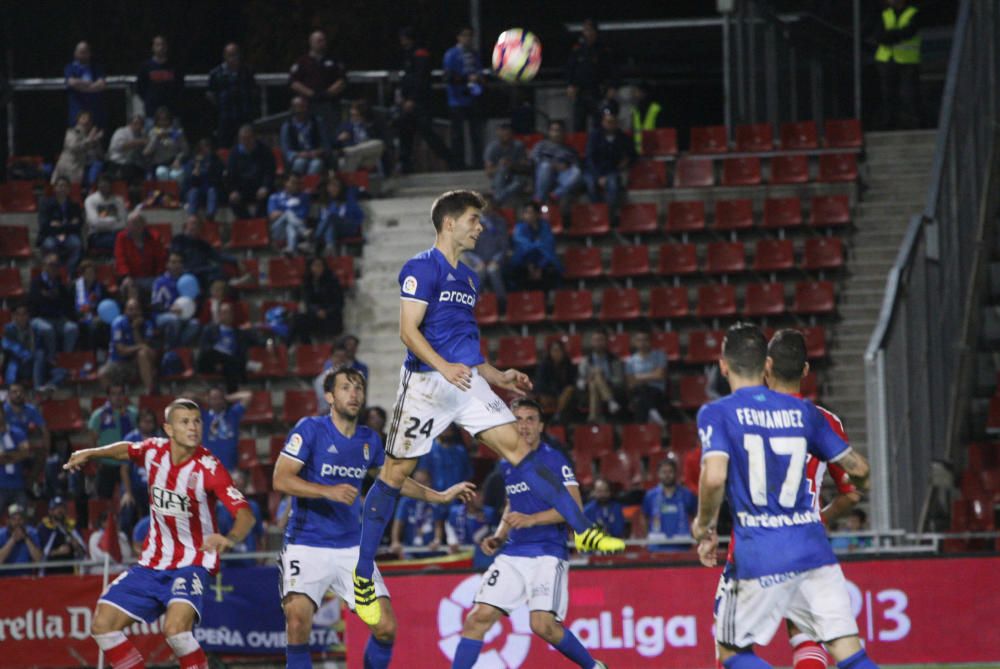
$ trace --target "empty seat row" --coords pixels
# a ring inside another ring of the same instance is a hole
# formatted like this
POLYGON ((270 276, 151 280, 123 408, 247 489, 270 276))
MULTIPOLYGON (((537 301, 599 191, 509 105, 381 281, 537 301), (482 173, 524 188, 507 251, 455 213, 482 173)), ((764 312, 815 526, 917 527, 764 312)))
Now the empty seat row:
MULTIPOLYGON (((791 185, 811 182, 811 176, 808 156, 804 154, 775 155, 766 159, 755 156, 721 158, 721 175, 717 178, 715 160, 708 157, 688 156, 680 158, 676 161, 673 172, 673 187, 678 188, 710 187, 715 185, 730 186, 753 186, 765 183, 772 185, 791 185), (767 160, 769 167, 768 175, 765 180, 762 160, 767 160)), ((816 181, 822 183, 854 182, 859 175, 856 155, 852 153, 833 153, 819 155, 816 181)), ((668 171, 665 162, 653 160, 639 160, 629 168, 628 189, 633 190, 649 190, 668 188, 668 171)))
MULTIPOLYGON (((824 122, 824 140, 821 145, 816 121, 806 121, 782 123, 779 130, 779 146, 775 145, 772 125, 767 123, 737 125, 735 129, 733 148, 739 152, 767 152, 779 148, 783 150, 814 150, 823 147, 844 149, 861 148, 863 144, 862 126, 859 119, 831 119, 824 122)), ((690 134, 690 152, 695 153, 719 154, 727 152, 730 148, 725 125, 692 127, 690 134)))

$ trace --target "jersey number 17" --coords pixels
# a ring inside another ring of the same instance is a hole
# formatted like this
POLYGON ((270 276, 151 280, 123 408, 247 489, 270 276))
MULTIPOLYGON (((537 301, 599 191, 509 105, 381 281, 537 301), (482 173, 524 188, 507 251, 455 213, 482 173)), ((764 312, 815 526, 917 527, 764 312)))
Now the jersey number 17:
MULTIPOLYGON (((767 439, 769 447, 774 454, 791 456, 788 465, 779 497, 779 502, 782 507, 791 508, 795 506, 803 474, 808 442, 802 437, 771 437, 767 439)), ((748 454, 749 474, 749 483, 752 502, 759 506, 767 506, 767 480, 764 436, 753 434, 744 434, 743 445, 748 454)))

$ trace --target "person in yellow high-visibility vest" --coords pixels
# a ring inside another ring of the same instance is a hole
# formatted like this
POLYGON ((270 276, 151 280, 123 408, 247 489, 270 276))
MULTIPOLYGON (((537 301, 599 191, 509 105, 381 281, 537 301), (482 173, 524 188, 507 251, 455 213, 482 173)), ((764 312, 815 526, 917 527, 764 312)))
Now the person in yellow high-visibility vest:
POLYGON ((650 86, 645 82, 641 82, 636 87, 636 92, 634 106, 631 113, 633 138, 635 142, 637 154, 642 155, 642 136, 644 131, 649 131, 659 128, 666 127, 662 108, 660 104, 651 99, 650 92, 650 86))
POLYGON ((887 0, 876 36, 878 46, 875 59, 880 78, 882 127, 886 129, 899 128, 916 128, 919 122, 918 101, 919 72, 921 41, 919 34, 920 15, 916 6, 908 0, 887 0))

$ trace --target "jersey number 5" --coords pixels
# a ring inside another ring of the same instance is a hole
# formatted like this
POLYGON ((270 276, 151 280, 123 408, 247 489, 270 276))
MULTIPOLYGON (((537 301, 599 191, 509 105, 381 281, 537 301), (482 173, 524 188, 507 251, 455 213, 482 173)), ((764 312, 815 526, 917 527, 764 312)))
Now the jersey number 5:
POLYGON ((417 438, 418 433, 423 436, 429 438, 433 428, 433 417, 421 426, 421 422, 419 418, 411 417, 409 419, 410 423, 409 427, 405 430, 404 435, 408 438, 413 439, 417 438))
MULTIPOLYGON (((779 497, 779 503, 786 508, 793 508, 797 500, 804 469, 807 447, 807 439, 800 437, 773 437, 767 440, 769 447, 775 454, 791 456, 779 497)), ((764 437, 753 434, 745 434, 743 446, 748 453, 749 473, 749 483, 752 502, 759 506, 767 506, 767 479, 764 437)))

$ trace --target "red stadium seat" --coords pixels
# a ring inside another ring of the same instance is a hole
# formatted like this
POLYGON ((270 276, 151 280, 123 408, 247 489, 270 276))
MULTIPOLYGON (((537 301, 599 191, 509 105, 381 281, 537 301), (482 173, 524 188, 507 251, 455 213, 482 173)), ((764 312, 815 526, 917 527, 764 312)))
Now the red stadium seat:
POLYGON ((574 132, 565 134, 565 139, 566 144, 573 148, 581 158, 586 155, 586 151, 588 140, 588 134, 585 132, 574 132))
POLYGON ((687 288, 683 286, 671 287, 664 287, 658 286, 650 289, 649 299, 650 303, 648 316, 652 319, 665 319, 682 318, 689 315, 689 308, 687 288))
POLYGON ((797 197, 766 198, 764 206, 763 228, 785 228, 801 226, 803 221, 801 209, 801 200, 797 197))
POLYGON ((815 121, 802 121, 800 122, 783 123, 780 128, 781 146, 782 150, 810 149, 814 149, 818 148, 818 131, 815 121))
POLYGON ((616 232, 623 234, 635 234, 654 233, 658 231, 657 210, 656 205, 652 203, 631 203, 622 206, 620 213, 620 222, 616 232))
POLYGON ((655 423, 635 423, 623 425, 621 435, 622 449, 636 457, 648 456, 662 449, 662 427, 655 423))
POLYGON ((477 322, 480 326, 484 326, 496 324, 499 320, 499 307, 497 297, 495 293, 485 293, 478 296, 474 309, 474 314, 477 322))
POLYGON ((200 238, 216 248, 220 248, 222 244, 220 226, 218 222, 210 220, 204 220, 202 223, 201 233, 200 238))
POLYGON ((970 471, 980 471, 1000 467, 1000 443, 980 442, 974 442, 969 445, 967 452, 967 469, 970 471))
POLYGON ((637 288, 606 288, 602 294, 599 319, 603 321, 621 321, 637 319, 641 313, 640 297, 637 288))
POLYGON ((499 346, 495 364, 501 368, 526 368, 535 366, 538 362, 538 357, 536 344, 534 336, 504 336, 499 339, 499 346))
POLYGON ((613 486, 626 490, 641 487, 642 479, 641 467, 637 458, 632 457, 628 451, 618 451, 604 454, 599 460, 598 464, 600 476, 613 486))
POLYGON ((551 334, 546 336, 544 340, 545 353, 547 354, 550 347, 554 341, 560 341, 570 359, 574 364, 578 364, 583 356, 582 336, 578 333, 572 334, 551 334))
POLYGON ((647 156, 673 156, 678 153, 677 132, 675 128, 658 128, 650 130, 644 130, 642 134, 642 155, 647 156))
POLYGON ((554 235, 560 235, 564 230, 563 219, 561 209, 554 205, 542 204, 542 219, 549 223, 551 230, 554 235))
POLYGON ((546 137, 541 133, 532 133, 528 134, 518 134, 514 136, 516 140, 521 141, 524 146, 525 151, 530 152, 534 145, 543 140, 546 137))
POLYGON ((370 190, 370 176, 367 170, 361 169, 353 171, 337 171, 337 177, 347 186, 351 186, 363 190, 370 190))
POLYGON ((508 294, 505 323, 511 325, 517 325, 542 322, 546 320, 545 303, 545 294, 541 291, 517 291, 508 294))
POLYGON ((15 267, 10 267, 6 268, 0 268, 0 299, 20 298, 24 296, 26 292, 22 283, 21 275, 19 269, 15 267))
POLYGON ((143 182, 142 194, 145 202, 154 192, 159 192, 162 196, 155 199, 153 203, 146 208, 155 208, 176 209, 180 207, 181 201, 180 187, 178 182, 170 180, 159 181, 153 180, 143 182))
POLYGON ((262 218, 235 220, 232 224, 230 233, 229 248, 234 249, 261 249, 269 247, 269 232, 267 220, 262 218))
POLYGON ((805 327, 801 328, 806 344, 808 358, 813 359, 818 359, 826 357, 827 353, 826 335, 825 328, 821 326, 815 326, 811 327, 805 327))
POLYGON ((55 362, 56 366, 65 370, 70 374, 70 379, 77 383, 87 383, 95 381, 97 377, 98 368, 95 353, 91 351, 75 351, 73 352, 61 352, 56 354, 55 362))
POLYGON ((84 429, 85 425, 78 398, 73 397, 66 399, 54 399, 43 401, 41 405, 41 412, 49 430, 53 432, 76 432, 84 429))
POLYGON ((794 267, 794 248, 791 240, 762 239, 756 242, 754 261, 752 267, 754 271, 771 272, 789 270, 794 267))
POLYGON ((707 284, 698 287, 698 301, 695 314, 700 318, 715 318, 735 316, 737 312, 735 293, 735 287, 730 284, 707 284))
POLYGON ((680 381, 679 399, 680 408, 685 410, 692 411, 699 409, 702 405, 710 401, 706 392, 707 382, 707 378, 703 375, 695 376, 683 376, 680 381))
POLYGON ((817 375, 814 371, 810 371, 806 376, 802 378, 800 385, 800 394, 805 398, 814 402, 818 400, 819 396, 819 387, 817 375))
POLYGON ((695 245, 690 243, 666 244, 660 246, 659 255, 658 272, 663 275, 686 275, 696 273, 698 269, 696 250, 695 245))
POLYGON ((327 257, 327 264, 331 270, 337 277, 341 285, 345 289, 352 288, 355 284, 355 268, 354 257, 349 255, 342 256, 331 256, 327 257))
POLYGON ((691 364, 707 364, 717 362, 721 355, 721 349, 724 336, 724 332, 720 330, 697 330, 689 332, 687 354, 684 360, 691 364))
POLYGON ((666 354, 668 361, 673 362, 679 361, 681 357, 679 335, 677 331, 669 331, 665 332, 657 331, 652 334, 652 347, 661 350, 666 354))
POLYGON ((845 194, 827 195, 812 197, 810 210, 810 225, 817 227, 836 227, 849 225, 851 220, 849 196, 845 194))
MULTIPOLYGON (((580 486, 585 488, 589 488, 593 485, 596 475, 593 458, 591 458, 586 454, 579 454, 571 452, 572 461, 573 463, 575 476, 580 486)), ((489 470, 492 471, 492 465, 489 470)))
POLYGON ((667 187, 666 167, 664 162, 653 160, 639 160, 629 168, 628 177, 628 190, 649 190, 662 189, 667 187))
POLYGON ((602 203, 596 204, 578 204, 573 206, 570 225, 566 233, 572 237, 596 236, 608 234, 610 230, 610 222, 607 205, 602 203))
POLYGON ((308 416, 316 416, 319 412, 319 408, 318 399, 315 392, 311 390, 286 390, 282 412, 282 421, 288 425, 293 425, 298 422, 301 418, 308 416))
POLYGON ((305 258, 300 256, 290 257, 277 256, 269 259, 269 287, 276 289, 296 288, 301 287, 306 270, 305 258))
POLYGON ((237 445, 239 469, 248 470, 260 463, 259 457, 257 451, 256 439, 240 439, 237 445))
POLYGON ((818 181, 827 183, 846 182, 852 182, 858 179, 858 170, 856 156, 852 153, 838 153, 820 155, 818 181))
POLYGON ((669 203, 666 229, 668 233, 680 233, 700 231, 705 229, 705 206, 703 201, 699 200, 692 201, 673 201, 669 203))
POLYGON ((613 355, 623 360, 631 354, 631 342, 629 333, 625 332, 613 333, 608 336, 608 351, 613 355))
POLYGON ((752 283, 747 285, 743 315, 750 317, 760 317, 782 315, 786 309, 785 303, 784 285, 780 283, 752 283))
POLYGON ((16 180, 0 184, 0 211, 7 213, 33 213, 38 211, 35 193, 35 181, 28 181, 16 180))
POLYGON ((690 133, 690 153, 710 154, 725 153, 728 151, 728 145, 726 127, 721 125, 715 126, 696 126, 691 128, 690 133))
POLYGON ((273 435, 269 442, 269 462, 273 464, 276 462, 284 446, 286 438, 284 435, 273 435))
POLYGON ((326 362, 330 357, 332 350, 332 344, 325 343, 323 344, 301 344, 296 347, 295 352, 295 364, 291 371, 293 375, 313 378, 321 373, 326 362))
POLYGON ((806 183, 809 181, 809 169, 808 160, 805 155, 780 155, 772 158, 770 162, 770 178, 769 183, 773 185, 780 185, 806 183))
POLYGON ((27 226, 9 226, 5 225, 0 227, 0 258, 30 258, 32 253, 27 226))
POLYGON ((863 144, 863 134, 860 119, 829 119, 824 122, 824 135, 825 145, 830 148, 861 148, 863 144))
POLYGON ((834 312, 835 306, 834 288, 831 281, 806 281, 797 283, 795 287, 795 296, 791 312, 798 314, 826 314, 834 312))
POLYGON ((12 314, 11 310, 7 309, 0 309, 0 328, 4 327, 7 323, 11 322, 12 318, 12 314))
POLYGON ((609 424, 585 424, 575 428, 572 435, 573 443, 572 447, 575 455, 593 458, 597 458, 614 451, 614 427, 609 424))
POLYGON ((696 423, 692 422, 683 422, 681 423, 672 423, 670 427, 670 449, 676 453, 679 457, 692 450, 700 447, 700 442, 696 423))
POLYGON ((171 223, 165 222, 159 222, 157 223, 148 223, 146 226, 161 243, 164 247, 169 248, 172 239, 173 231, 173 227, 171 223))
POLYGON ((716 230, 742 230, 752 228, 754 223, 752 205, 752 201, 748 199, 739 199, 735 200, 720 200, 715 202, 715 218, 714 225, 716 230))
POLYGON ((151 411, 156 417, 158 422, 165 421, 165 409, 175 398, 169 395, 140 395, 138 403, 138 407, 140 411, 145 410, 151 411))
POLYGON ((274 422, 274 413, 271 392, 266 390, 261 391, 252 391, 251 396, 245 404, 245 413, 241 422, 247 425, 264 424, 268 424, 274 422))
POLYGON ((986 428, 989 433, 994 434, 1000 431, 1000 394, 996 394, 990 399, 986 428))
POLYGON ((845 264, 841 239, 834 237, 816 237, 805 240, 802 268, 806 270, 829 270, 841 268, 845 264))
POLYGON ((612 248, 612 253, 609 274, 612 278, 621 278, 641 276, 651 273, 648 247, 644 245, 625 245, 612 248))
POLYGON ((705 271, 710 274, 730 274, 745 271, 746 267, 745 248, 743 242, 712 242, 708 244, 707 251, 705 271))
POLYGON ((674 181, 674 186, 678 188, 697 187, 712 187, 715 183, 714 166, 711 159, 704 158, 682 157, 676 161, 674 181))
POLYGON ((756 124, 749 124, 737 125, 735 131, 735 145, 736 151, 743 152, 764 152, 773 150, 774 147, 772 125, 768 123, 760 123, 756 124))
POLYGON ((517 215, 513 207, 496 207, 496 212, 500 217, 504 219, 507 225, 508 234, 512 234, 517 222, 517 215))
POLYGON ((752 156, 750 157, 741 157, 727 158, 723 160, 722 186, 733 186, 756 185, 762 183, 762 175, 760 158, 752 156))
POLYGON ((552 318, 556 322, 580 322, 590 320, 593 316, 593 296, 589 290, 559 290, 555 292, 554 307, 552 318))
POLYGON ((273 352, 268 351, 266 347, 250 347, 248 351, 248 360, 260 363, 261 367, 258 371, 249 373, 250 378, 260 379, 265 378, 279 378, 287 376, 289 367, 287 349, 283 344, 275 347, 273 352))
POLYGON ((567 249, 563 258, 564 272, 564 278, 571 279, 593 278, 601 276, 603 272, 601 249, 597 247, 590 247, 572 246, 567 249))

